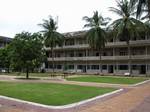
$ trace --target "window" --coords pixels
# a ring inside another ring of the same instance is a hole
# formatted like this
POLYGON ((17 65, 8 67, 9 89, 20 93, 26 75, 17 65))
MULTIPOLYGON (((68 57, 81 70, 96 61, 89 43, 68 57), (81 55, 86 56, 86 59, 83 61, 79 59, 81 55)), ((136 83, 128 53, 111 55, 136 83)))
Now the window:
POLYGON ((87 69, 90 69, 90 65, 87 65, 87 69))
POLYGON ((63 67, 61 65, 57 65, 57 69, 61 69, 63 67))
POLYGON ((96 56, 99 56, 99 53, 97 51, 96 56))
POLYGON ((56 53, 56 57, 60 57, 61 56, 60 53, 56 53))
POLYGON ((128 65, 119 65, 119 70, 128 70, 128 65))
POLYGON ((49 63, 49 68, 52 69, 54 67, 50 64, 49 63))
POLYGON ((83 57, 83 54, 81 53, 79 53, 79 57, 83 57))
POLYGON ((107 56, 107 53, 105 52, 104 51, 103 56, 107 56))
POLYGON ((91 69, 95 70, 99 70, 99 65, 93 65, 92 64, 91 69))
POLYGON ((102 65, 102 69, 105 70, 107 69, 107 65, 102 65))
POLYGON ((137 70, 138 66, 136 65, 132 65, 132 69, 135 70, 137 70))
POLYGON ((120 51, 120 56, 124 56, 127 55, 127 52, 123 51, 120 51))
POLYGON ((70 53, 69 55, 70 57, 74 57, 74 53, 70 53))
POLYGON ((70 69, 74 69, 74 65, 68 65, 69 70, 70 69))
POLYGON ((78 69, 82 69, 82 65, 78 65, 77 68, 78 69))

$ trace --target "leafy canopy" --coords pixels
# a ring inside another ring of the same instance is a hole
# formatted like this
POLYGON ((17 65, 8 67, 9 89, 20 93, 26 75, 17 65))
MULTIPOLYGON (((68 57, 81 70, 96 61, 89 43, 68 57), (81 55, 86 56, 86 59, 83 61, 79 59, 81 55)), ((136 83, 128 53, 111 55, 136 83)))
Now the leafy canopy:
POLYGON ((128 41, 134 38, 140 38, 139 33, 142 32, 140 31, 145 29, 144 24, 140 21, 134 18, 135 6, 130 4, 132 3, 125 0, 118 0, 117 4, 117 8, 111 7, 110 6, 110 11, 114 12, 115 13, 121 17, 113 22, 110 26, 109 25, 110 30, 111 28, 115 38, 119 38, 124 40, 128 43, 130 42, 128 41))
POLYGON ((103 48, 105 47, 106 39, 106 33, 103 27, 107 25, 110 19, 111 18, 103 18, 100 14, 99 16, 98 11, 95 11, 92 17, 90 17, 84 16, 83 19, 84 20, 88 23, 83 26, 85 27, 89 27, 90 29, 91 30, 87 31, 87 35, 86 35, 89 45, 94 49, 98 49, 98 50, 103 48))
POLYGON ((11 51, 11 55, 12 59, 11 57, 12 67, 15 69, 20 70, 27 69, 29 70, 39 67, 44 60, 45 59, 45 55, 42 42, 41 34, 37 33, 32 34, 27 32, 23 32, 19 34, 16 34, 16 35, 11 44, 10 45, 12 50, 11 51))

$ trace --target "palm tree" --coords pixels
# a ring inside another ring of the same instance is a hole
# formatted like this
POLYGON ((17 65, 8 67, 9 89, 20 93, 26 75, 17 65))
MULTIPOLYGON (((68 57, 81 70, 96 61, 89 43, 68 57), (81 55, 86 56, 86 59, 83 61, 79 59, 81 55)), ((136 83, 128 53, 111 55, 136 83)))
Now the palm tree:
POLYGON ((132 4, 131 6, 131 2, 129 2, 126 0, 118 0, 117 4, 117 8, 111 7, 110 6, 110 11, 114 12, 115 13, 121 17, 122 18, 120 18, 116 20, 109 26, 113 31, 115 36, 114 35, 115 40, 117 38, 123 40, 125 40, 127 44, 128 48, 128 57, 129 55, 128 66, 129 71, 130 75, 132 73, 131 62, 131 55, 130 44, 130 40, 134 39, 139 37, 139 34, 142 26, 143 27, 145 28, 143 24, 143 23, 138 20, 134 18, 133 17, 135 9, 135 8, 132 4))
POLYGON ((51 48, 52 62, 53 74, 54 72, 54 67, 55 69, 54 64, 54 46, 55 48, 58 44, 58 46, 62 46, 63 44, 63 40, 64 40, 63 38, 64 36, 58 32, 56 31, 58 27, 57 26, 57 21, 55 21, 50 15, 48 20, 46 20, 44 19, 42 24, 39 24, 44 30, 40 32, 43 32, 44 38, 45 38, 44 41, 46 47, 50 47, 51 48))
POLYGON ((106 36, 107 36, 105 31, 102 27, 107 25, 109 20, 111 19, 107 18, 103 18, 100 14, 99 16, 98 11, 95 11, 92 17, 90 17, 84 16, 83 19, 84 20, 88 23, 84 25, 84 27, 88 27, 91 28, 87 31, 86 38, 87 36, 87 41, 92 49, 94 50, 98 50, 99 51, 100 61, 100 71, 102 74, 102 65, 101 58, 103 50, 105 47, 106 40, 106 36))
POLYGON ((150 0, 130 0, 132 4, 132 5, 136 5, 137 7, 137 17, 140 17, 143 11, 145 12, 145 11, 149 13, 147 14, 149 15, 145 16, 150 18, 150 0))

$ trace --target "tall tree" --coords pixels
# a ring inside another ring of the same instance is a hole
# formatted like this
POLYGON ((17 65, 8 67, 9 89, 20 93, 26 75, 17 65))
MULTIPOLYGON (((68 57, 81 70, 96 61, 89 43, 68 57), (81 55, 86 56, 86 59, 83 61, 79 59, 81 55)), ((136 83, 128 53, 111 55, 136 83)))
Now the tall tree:
POLYGON ((119 38, 117 39, 125 40, 127 44, 128 48, 128 57, 129 55, 128 66, 129 71, 130 75, 132 72, 131 63, 131 59, 130 40, 135 39, 133 38, 137 38, 141 37, 139 35, 142 29, 141 27, 145 28, 143 23, 133 17, 135 9, 135 8, 132 4, 131 6, 131 2, 129 2, 126 0, 118 0, 117 3, 117 7, 118 8, 110 7, 110 11, 111 11, 115 13, 121 17, 121 18, 118 19, 113 22, 109 27, 113 30, 114 36, 114 38, 119 38))
POLYGON ((55 21, 50 15, 48 20, 46 20, 44 19, 42 24, 39 24, 44 30, 40 32, 43 32, 44 36, 44 42, 46 47, 50 47, 51 49, 52 61, 52 63, 53 73, 55 68, 54 64, 55 66, 54 61, 54 46, 55 48, 58 44, 58 46, 62 46, 63 44, 64 36, 58 32, 57 31, 58 26, 57 25, 57 21, 55 21))
POLYGON ((90 29, 88 30, 86 35, 87 39, 88 42, 90 46, 93 50, 97 50, 99 51, 100 61, 100 71, 102 74, 102 64, 101 60, 102 62, 101 58, 103 50, 105 47, 106 39, 107 35, 103 27, 107 25, 110 19, 108 18, 103 18, 100 14, 99 16, 98 11, 95 11, 92 17, 90 17, 84 16, 83 19, 84 20, 88 23, 83 26, 85 27, 89 27, 90 29))
POLYGON ((143 12, 147 12, 148 14, 147 13, 146 17, 149 17, 150 20, 150 0, 130 0, 132 4, 132 5, 136 5, 137 7, 137 17, 140 17, 143 12))
POLYGON ((36 33, 32 34, 27 32, 23 32, 19 34, 16 34, 15 38, 13 40, 10 45, 11 47, 11 54, 10 52, 11 59, 11 63, 12 67, 16 70, 20 70, 24 71, 25 69, 26 73, 26 77, 28 80, 29 76, 29 72, 35 68, 36 68, 40 67, 43 62, 45 58, 45 54, 43 53, 45 53, 43 49, 43 45, 41 39, 41 35, 38 33, 36 33))

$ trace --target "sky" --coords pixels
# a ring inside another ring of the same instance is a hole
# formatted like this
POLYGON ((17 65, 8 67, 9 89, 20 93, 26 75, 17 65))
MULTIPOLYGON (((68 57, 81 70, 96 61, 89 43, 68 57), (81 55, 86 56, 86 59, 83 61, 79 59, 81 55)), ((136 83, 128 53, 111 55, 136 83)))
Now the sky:
POLYGON ((83 27, 85 23, 86 22, 82 20, 83 16, 87 16, 91 17, 93 15, 93 11, 97 11, 104 17, 109 17, 113 19, 119 18, 116 15, 111 12, 110 12, 108 7, 115 7, 116 5, 116 1, 114 0, 0 0, 0 36, 4 36, 13 38, 17 33, 21 33, 22 31, 35 32, 41 31, 43 29, 37 24, 43 23, 42 19, 48 19, 49 14, 55 18, 58 16, 58 29, 57 31, 61 33, 67 32, 71 32, 76 31, 85 30, 83 27))

